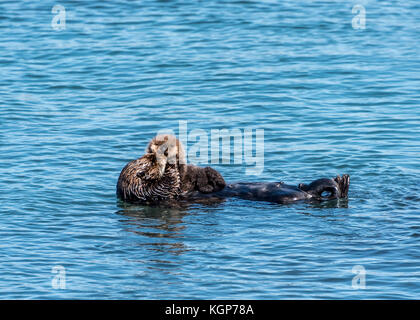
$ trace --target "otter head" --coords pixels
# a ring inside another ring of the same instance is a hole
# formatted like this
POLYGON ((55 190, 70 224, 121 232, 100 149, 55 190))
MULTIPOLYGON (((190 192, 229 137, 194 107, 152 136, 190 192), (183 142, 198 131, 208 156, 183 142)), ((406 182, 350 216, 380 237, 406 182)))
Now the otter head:
POLYGON ((155 163, 157 172, 157 177, 160 178, 162 177, 165 171, 167 164, 172 165, 177 165, 185 163, 185 155, 183 147, 179 140, 175 136, 167 134, 163 134, 155 137, 150 141, 146 150, 146 153, 154 156, 155 163))

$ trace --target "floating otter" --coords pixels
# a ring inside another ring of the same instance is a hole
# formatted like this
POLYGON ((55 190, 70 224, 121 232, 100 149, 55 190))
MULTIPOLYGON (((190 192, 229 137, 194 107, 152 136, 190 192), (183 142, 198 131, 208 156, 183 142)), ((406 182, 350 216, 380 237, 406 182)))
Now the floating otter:
POLYGON ((274 202, 284 204, 300 200, 313 200, 317 201, 334 199, 347 198, 350 180, 350 176, 345 174, 342 177, 338 176, 332 179, 325 178, 316 180, 308 185, 304 184, 300 184, 296 186, 286 184, 283 182, 270 182, 266 183, 260 182, 243 182, 228 184, 223 190, 206 195, 195 192, 189 193, 189 199, 192 200, 215 198, 216 199, 222 199, 230 197, 236 197, 248 200, 274 202))
POLYGON ((119 198, 126 201, 150 204, 171 201, 188 200, 192 201, 202 199, 236 197, 251 200, 281 203, 287 203, 299 200, 324 200, 346 198, 348 194, 350 179, 349 175, 338 176, 332 179, 318 179, 307 185, 302 183, 297 186, 287 185, 282 182, 268 183, 235 183, 227 185, 220 173, 209 167, 202 168, 194 165, 187 165, 185 161, 185 152, 180 141, 171 135, 158 135, 150 141, 146 150, 146 154, 139 158, 128 163, 122 170, 117 183, 117 194, 119 198))
POLYGON ((159 135, 152 139, 146 149, 146 154, 140 158, 129 162, 123 169, 119 177, 117 185, 117 195, 123 200, 150 203, 187 198, 189 193, 196 192, 203 194, 215 192, 222 190, 226 185, 222 176, 215 170, 209 167, 203 168, 185 163, 185 153, 182 144, 173 135, 159 135))

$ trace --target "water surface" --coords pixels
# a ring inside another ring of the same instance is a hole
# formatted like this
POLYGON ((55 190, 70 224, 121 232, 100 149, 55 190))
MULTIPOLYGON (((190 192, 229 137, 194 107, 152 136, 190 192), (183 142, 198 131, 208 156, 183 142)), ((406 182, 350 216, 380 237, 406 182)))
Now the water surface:
POLYGON ((310 299, 314 298, 353 299, 416 299, 420 298, 419 139, 419 1, 360 1, 366 9, 366 29, 353 29, 353 1, 60 1, 66 12, 66 28, 58 32, 51 27, 53 1, 5 1, 0 2, 0 258, 0 299, 103 299, 310 299), (183 208, 155 208, 122 204, 115 197, 115 185, 120 171, 127 162, 142 155, 148 141, 162 128, 178 130, 179 120, 188 122, 188 132, 200 128, 210 136, 210 129, 264 129, 264 169, 260 175, 246 175, 246 165, 212 164, 229 181, 285 181, 293 184, 349 172, 352 178, 348 201, 308 204, 281 205, 233 199, 211 205, 196 204, 183 208), (354 265, 366 269, 366 289, 353 289, 354 265), (65 267, 65 289, 53 289, 53 267, 65 267))

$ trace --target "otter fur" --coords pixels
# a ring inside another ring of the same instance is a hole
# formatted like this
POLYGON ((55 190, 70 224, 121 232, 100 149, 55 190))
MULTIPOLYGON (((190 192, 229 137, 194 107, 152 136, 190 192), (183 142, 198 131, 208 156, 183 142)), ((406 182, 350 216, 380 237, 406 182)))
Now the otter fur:
POLYGON ((215 170, 209 167, 202 168, 197 166, 186 164, 185 153, 183 146, 177 138, 172 135, 158 135, 150 141, 146 149, 146 153, 141 157, 128 163, 123 169, 120 174, 117 185, 117 196, 123 200, 149 203, 153 203, 168 200, 175 200, 187 197, 190 192, 210 193, 222 190, 226 184, 222 176, 215 170))

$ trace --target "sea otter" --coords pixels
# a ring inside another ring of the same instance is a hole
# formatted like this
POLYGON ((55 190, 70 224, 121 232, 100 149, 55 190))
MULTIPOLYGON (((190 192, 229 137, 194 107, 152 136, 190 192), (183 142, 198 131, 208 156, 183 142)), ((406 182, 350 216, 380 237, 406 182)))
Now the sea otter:
POLYGON ((193 201, 203 199, 237 197, 251 200, 281 203, 287 203, 299 200, 322 200, 347 198, 350 180, 349 175, 338 176, 332 179, 318 179, 307 185, 302 183, 297 186, 287 185, 282 182, 264 183, 253 182, 249 183, 241 182, 227 185, 221 174, 208 166, 204 168, 193 165, 187 165, 185 159, 185 152, 183 146, 177 138, 171 135, 158 135, 150 141, 146 149, 146 154, 139 158, 128 163, 121 171, 117 185, 117 195, 121 200, 150 204, 171 201, 193 201))
POLYGON ((169 200, 186 199, 190 193, 197 192, 201 194, 216 192, 221 190, 227 185, 220 173, 209 167, 202 168, 197 166, 186 164, 184 148, 178 139, 171 135, 158 135, 150 141, 146 149, 146 154, 139 158, 128 163, 122 170, 117 183, 117 196, 123 200, 150 203, 155 203, 169 200))
POLYGON ((289 185, 282 182, 241 182, 228 184, 223 190, 209 194, 202 194, 198 192, 192 192, 188 195, 190 200, 207 199, 224 199, 230 197, 236 197, 248 200, 273 202, 283 204, 289 203, 300 200, 304 200, 317 201, 347 198, 350 180, 350 176, 346 174, 341 177, 339 176, 332 179, 325 178, 316 180, 308 185, 304 184, 300 184, 297 186, 289 185))

